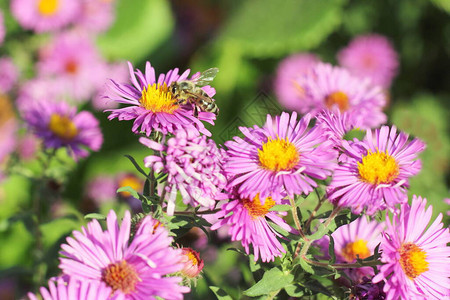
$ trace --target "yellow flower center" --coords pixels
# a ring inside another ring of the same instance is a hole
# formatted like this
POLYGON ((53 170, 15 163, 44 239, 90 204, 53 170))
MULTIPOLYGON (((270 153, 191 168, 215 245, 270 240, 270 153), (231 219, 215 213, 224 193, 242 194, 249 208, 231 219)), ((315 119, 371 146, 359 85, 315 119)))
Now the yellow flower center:
POLYGON ((343 112, 349 109, 349 101, 348 97, 345 93, 340 91, 337 91, 332 93, 325 97, 325 104, 330 110, 333 106, 337 105, 340 111, 343 112))
POLYGON ((12 104, 8 96, 0 93, 0 108, 1 106, 0 113, 0 127, 2 126, 9 121, 9 120, 14 118, 15 116, 12 104))
POLYGON ((242 202, 244 207, 248 212, 252 219, 255 219, 259 217, 264 217, 275 204, 275 202, 271 197, 267 197, 265 200, 264 204, 262 204, 258 194, 252 201, 248 199, 243 199, 242 202))
POLYGON ((344 248, 342 249, 341 253, 344 258, 347 262, 352 262, 359 256, 360 259, 364 259, 370 256, 371 254, 369 249, 367 246, 367 241, 366 241, 362 239, 358 239, 354 242, 351 242, 346 244, 344 248))
POLYGON ((59 0, 40 0, 38 4, 38 10, 41 15, 47 16, 51 16, 55 14, 58 11, 59 7, 59 0))
POLYGON ((167 84, 165 82, 162 86, 156 83, 143 89, 141 97, 139 101, 144 108, 151 111, 155 113, 165 112, 166 113, 172 114, 180 107, 176 103, 176 99, 172 95, 168 88, 167 84))
MULTIPOLYGON (((126 187, 131 187, 133 190, 138 191, 142 188, 142 184, 141 182, 136 176, 132 175, 125 175, 119 182, 119 188, 126 187)), ((131 196, 130 192, 129 192, 124 191, 119 193, 122 197, 127 198, 131 196)))
POLYGON ((375 185, 382 184, 390 183, 396 179, 399 173, 399 167, 397 163, 393 157, 383 152, 373 152, 369 151, 367 155, 363 157, 361 163, 358 162, 358 169, 360 177, 362 180, 375 185))
POLYGON ((260 164, 263 168, 277 172, 283 170, 291 170, 298 164, 300 157, 295 146, 286 139, 273 139, 269 137, 268 141, 262 145, 262 149, 258 149, 258 155, 260 164))
POLYGON ((408 244, 403 244, 399 250, 400 256, 400 264, 403 270, 407 276, 411 279, 415 278, 424 272, 429 270, 428 267, 428 263, 425 258, 427 257, 426 252, 416 245, 412 243, 406 243, 408 244))
POLYGON ((103 271, 102 277, 102 281, 112 288, 114 293, 117 289, 118 290, 125 294, 128 294, 135 291, 136 284, 140 281, 140 279, 135 269, 131 266, 124 260, 120 261, 120 262, 108 265, 103 271))
POLYGON ((52 114, 50 120, 48 127, 55 135, 64 140, 71 140, 78 135, 78 131, 75 125, 70 118, 56 114, 52 114))
POLYGON ((186 254, 189 260, 192 264, 192 265, 197 266, 199 264, 199 260, 198 260, 196 255, 193 250, 189 249, 186 254))

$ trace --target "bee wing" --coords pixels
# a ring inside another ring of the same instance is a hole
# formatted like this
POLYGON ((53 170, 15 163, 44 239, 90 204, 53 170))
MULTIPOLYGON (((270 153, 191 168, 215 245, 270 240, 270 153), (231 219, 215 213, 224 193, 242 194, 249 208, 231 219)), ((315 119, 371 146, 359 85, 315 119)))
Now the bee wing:
POLYGON ((210 97, 204 96, 200 94, 196 93, 193 93, 189 91, 185 91, 185 93, 191 96, 193 97, 191 98, 196 98, 204 100, 204 101, 210 103, 208 102, 212 102, 212 99, 210 97))
POLYGON ((217 68, 210 68, 201 73, 199 77, 195 82, 197 86, 205 86, 209 84, 216 76, 219 71, 219 69, 217 68))

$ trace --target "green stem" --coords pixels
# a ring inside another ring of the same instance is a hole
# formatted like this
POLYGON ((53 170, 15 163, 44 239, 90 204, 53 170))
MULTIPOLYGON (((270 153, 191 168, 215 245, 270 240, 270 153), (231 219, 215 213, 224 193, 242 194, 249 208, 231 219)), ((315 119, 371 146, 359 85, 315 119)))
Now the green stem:
POLYGON ((380 265, 383 263, 381 261, 377 260, 372 261, 368 261, 360 263, 357 262, 352 264, 343 263, 331 264, 322 262, 314 261, 308 258, 304 255, 300 255, 301 259, 305 260, 308 263, 312 265, 323 267, 331 269, 333 269, 331 268, 338 269, 357 268, 369 266, 375 266, 380 265))
POLYGON ((277 294, 282 290, 281 289, 271 292, 268 294, 266 299, 269 300, 274 299, 277 294))
POLYGON ((315 217, 318 211, 322 205, 325 201, 325 196, 321 198, 320 197, 318 203, 312 212, 305 225, 305 228, 306 232, 310 232, 310 225, 312 221, 315 217))
POLYGON ((300 221, 298 217, 297 210, 294 199, 293 199, 290 197, 288 197, 290 202, 293 218, 300 235, 306 242, 308 239, 304 233, 301 226, 300 221))

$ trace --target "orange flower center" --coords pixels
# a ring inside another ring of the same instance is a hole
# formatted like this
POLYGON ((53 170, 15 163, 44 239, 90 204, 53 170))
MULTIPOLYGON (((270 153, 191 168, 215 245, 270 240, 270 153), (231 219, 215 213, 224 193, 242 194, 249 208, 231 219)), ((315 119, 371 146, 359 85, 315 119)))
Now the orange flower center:
POLYGON ((0 108, 1 106, 0 113, 0 127, 4 125, 6 123, 11 119, 15 118, 13 107, 7 95, 0 94, 0 108))
POLYGON ((336 91, 326 96, 325 100, 325 104, 330 110, 333 106, 337 105, 337 106, 341 112, 348 110, 349 106, 349 101, 348 97, 345 93, 340 91, 336 91))
POLYGON ((427 255, 426 252, 416 245, 412 243, 403 244, 399 250, 400 256, 400 264, 402 268, 405 273, 410 279, 414 279, 424 272, 429 270, 428 267, 428 263, 426 260, 427 255))
POLYGON ((373 152, 369 151, 367 155, 363 157, 361 163, 358 162, 358 171, 361 179, 366 182, 376 185, 380 184, 384 184, 393 182, 397 177, 399 173, 399 166, 393 157, 383 152, 373 152))
POLYGON ((40 0, 38 4, 38 10, 41 15, 47 16, 51 16, 55 14, 58 10, 60 5, 59 0, 40 0))
POLYGON ((148 87, 143 89, 141 97, 139 101, 144 108, 151 111, 155 113, 165 112, 166 113, 172 114, 180 107, 176 103, 176 99, 172 95, 168 88, 167 84, 160 85, 156 83, 152 85, 148 85, 148 87))
POLYGON ((275 140, 269 137, 268 141, 262 145, 262 149, 258 149, 258 156, 260 164, 263 168, 276 172, 284 170, 292 170, 298 163, 300 159, 300 156, 295 146, 286 139, 282 139, 278 138, 275 140))
POLYGON ((242 202, 244 207, 248 212, 250 216, 254 219, 261 217, 264 217, 275 204, 275 202, 271 197, 267 197, 265 200, 264 204, 262 204, 258 194, 252 201, 248 199, 243 199, 242 202))
POLYGON ((367 246, 367 241, 366 241, 362 239, 357 239, 356 241, 348 243, 345 246, 342 250, 341 253, 344 258, 347 262, 352 262, 359 256, 360 259, 364 259, 370 256, 371 254, 369 249, 367 246))
POLYGON ((52 114, 50 120, 48 127, 54 134, 63 140, 69 141, 70 140, 77 136, 78 132, 78 130, 76 126, 72 121, 71 119, 65 116, 62 116, 58 114, 52 114))
POLYGON ((71 60, 70 60, 66 63, 65 67, 65 71, 68 73, 72 74, 76 74, 78 70, 78 65, 75 61, 71 60))
MULTIPOLYGON (((119 182, 119 188, 126 187, 131 187, 133 190, 138 191, 142 188, 142 184, 141 182, 136 176, 132 175, 125 175, 119 182)), ((122 197, 127 198, 131 196, 131 193, 126 191, 124 191, 119 193, 122 197)))
POLYGON ((135 269, 131 266, 124 260, 117 263, 108 265, 103 271, 102 280, 103 281, 115 291, 118 290, 125 294, 128 294, 135 291, 136 286, 140 279, 135 269))

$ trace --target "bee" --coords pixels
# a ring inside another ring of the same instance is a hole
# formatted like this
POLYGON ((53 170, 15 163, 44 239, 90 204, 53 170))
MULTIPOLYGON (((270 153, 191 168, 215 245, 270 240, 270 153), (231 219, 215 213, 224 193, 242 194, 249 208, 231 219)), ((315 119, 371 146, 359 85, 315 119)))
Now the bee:
POLYGON ((214 114, 218 115, 219 110, 215 102, 212 98, 207 95, 205 91, 200 88, 207 85, 215 78, 219 70, 218 68, 210 68, 201 73, 199 77, 193 80, 189 80, 174 82, 173 81, 169 87, 169 90, 174 98, 177 99, 177 104, 190 104, 194 105, 194 114, 197 118, 199 112, 201 111, 214 113, 214 114))

